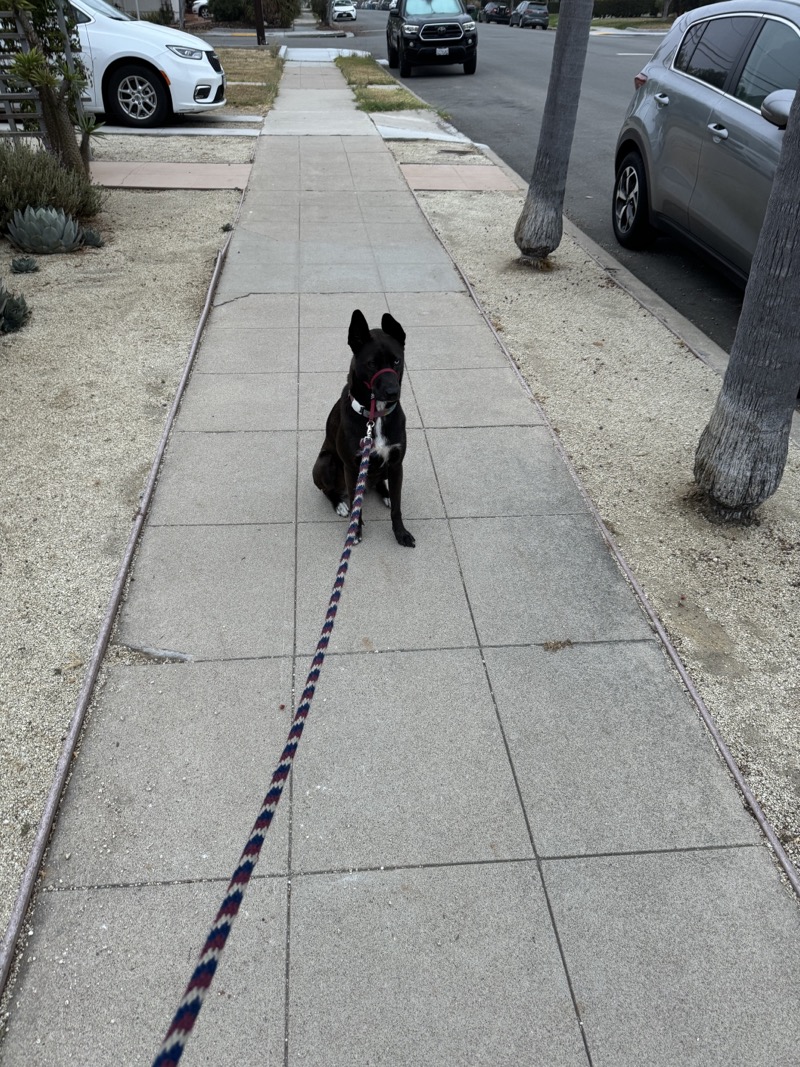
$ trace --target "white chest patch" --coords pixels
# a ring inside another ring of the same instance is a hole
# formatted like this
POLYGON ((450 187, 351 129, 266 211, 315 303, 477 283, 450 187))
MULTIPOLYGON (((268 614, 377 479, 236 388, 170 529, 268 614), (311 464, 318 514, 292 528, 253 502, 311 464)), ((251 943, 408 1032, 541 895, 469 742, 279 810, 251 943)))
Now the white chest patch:
POLYGON ((399 444, 394 444, 390 445, 383 433, 382 424, 382 419, 378 418, 376 421, 374 431, 374 441, 373 450, 375 454, 379 456, 384 463, 388 462, 392 449, 400 448, 399 444))

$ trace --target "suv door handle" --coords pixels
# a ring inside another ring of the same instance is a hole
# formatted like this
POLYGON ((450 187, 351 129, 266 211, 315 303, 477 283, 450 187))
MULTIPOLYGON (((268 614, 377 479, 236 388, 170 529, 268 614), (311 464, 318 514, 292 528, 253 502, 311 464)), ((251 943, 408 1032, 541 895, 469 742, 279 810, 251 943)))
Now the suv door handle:
POLYGON ((657 93, 653 95, 658 107, 663 107, 668 105, 670 101, 668 95, 664 93, 657 93))
POLYGON ((728 131, 722 124, 716 123, 708 124, 708 130, 712 133, 714 142, 717 143, 727 139, 729 135, 728 131))

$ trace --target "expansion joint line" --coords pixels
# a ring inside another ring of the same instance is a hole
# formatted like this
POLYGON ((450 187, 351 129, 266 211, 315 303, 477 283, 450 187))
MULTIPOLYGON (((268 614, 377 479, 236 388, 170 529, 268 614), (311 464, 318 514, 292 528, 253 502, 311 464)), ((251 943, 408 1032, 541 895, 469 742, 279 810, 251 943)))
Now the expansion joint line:
POLYGON ((260 811, 228 886, 227 891, 160 1049, 153 1063, 153 1067, 171 1067, 179 1062, 213 980, 222 953, 259 858, 266 834, 271 824, 285 784, 289 776, 318 681, 334 622, 353 545, 357 542, 362 507, 372 446, 372 422, 368 422, 366 435, 360 443, 360 465, 348 530, 321 634, 300 702, 293 718, 287 740, 260 811))

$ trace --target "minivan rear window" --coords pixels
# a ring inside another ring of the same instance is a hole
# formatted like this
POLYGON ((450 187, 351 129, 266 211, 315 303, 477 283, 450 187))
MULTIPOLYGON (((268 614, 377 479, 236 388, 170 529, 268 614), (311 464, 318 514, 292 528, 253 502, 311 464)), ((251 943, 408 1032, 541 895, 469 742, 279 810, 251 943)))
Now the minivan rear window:
POLYGON ((679 49, 674 64, 675 68, 718 89, 724 87, 730 71, 743 46, 752 35, 758 20, 757 16, 743 15, 717 18, 693 24, 687 32, 679 49))

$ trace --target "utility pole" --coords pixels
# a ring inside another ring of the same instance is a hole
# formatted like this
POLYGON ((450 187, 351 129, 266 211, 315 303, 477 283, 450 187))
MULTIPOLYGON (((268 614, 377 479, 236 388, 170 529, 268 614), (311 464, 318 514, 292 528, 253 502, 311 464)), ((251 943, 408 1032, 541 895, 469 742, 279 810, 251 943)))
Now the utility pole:
POLYGON ((256 29, 257 45, 261 46, 266 44, 266 39, 262 4, 262 0, 254 0, 254 13, 256 29))

